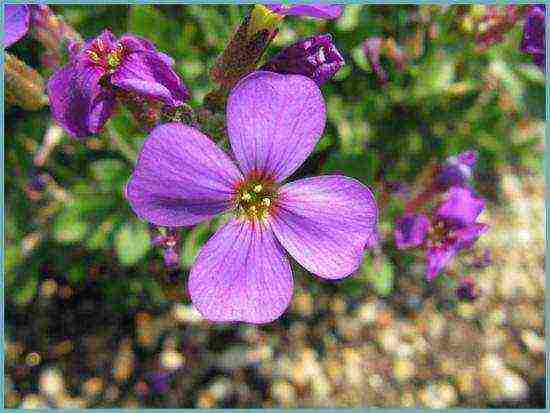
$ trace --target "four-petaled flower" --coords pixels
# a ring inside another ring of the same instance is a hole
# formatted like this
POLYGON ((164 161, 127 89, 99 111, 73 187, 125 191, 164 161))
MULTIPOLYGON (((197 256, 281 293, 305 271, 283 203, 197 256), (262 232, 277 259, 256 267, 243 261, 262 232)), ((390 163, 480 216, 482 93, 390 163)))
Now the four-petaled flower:
POLYGON ((322 94, 314 81, 299 75, 284 75, 259 71, 251 74, 239 82, 230 94, 227 105, 227 130, 238 168, 229 156, 198 130, 180 123, 171 123, 156 127, 145 141, 135 169, 126 188, 126 196, 137 216, 156 225, 170 227, 191 226, 225 212, 232 212, 232 217, 202 248, 190 273, 188 287, 191 300, 205 318, 217 322, 243 321, 253 323, 267 323, 279 317, 288 306, 292 296, 293 276, 285 250, 307 270, 323 278, 334 280, 348 276, 359 267, 366 247, 376 235, 377 209, 371 190, 355 179, 337 175, 312 177, 285 184, 284 180, 297 170, 314 148, 325 127, 326 111, 322 94))
POLYGON ((435 279, 460 251, 471 248, 477 239, 489 229, 488 224, 475 222, 485 206, 484 200, 476 197, 470 187, 450 187, 445 199, 438 208, 431 222, 425 214, 408 214, 396 221, 395 236, 397 249, 407 249, 421 246, 425 248, 427 261, 426 272, 426 277, 429 282, 435 279))
POLYGON ((74 45, 71 49, 71 58, 69 63, 54 74, 48 84, 48 92, 53 118, 74 137, 81 138, 100 132, 103 126, 117 106, 117 90, 128 92, 151 99, 172 107, 180 105, 189 98, 187 89, 172 68, 174 61, 167 55, 157 51, 152 43, 145 39, 128 34, 117 40, 109 30, 105 30, 100 36, 87 42, 81 47, 74 45))

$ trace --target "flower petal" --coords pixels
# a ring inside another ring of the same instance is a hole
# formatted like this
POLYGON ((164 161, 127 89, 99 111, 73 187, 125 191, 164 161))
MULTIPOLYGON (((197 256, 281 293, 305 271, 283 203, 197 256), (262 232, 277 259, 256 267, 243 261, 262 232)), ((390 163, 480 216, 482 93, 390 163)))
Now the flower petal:
POLYGON ((136 167, 126 187, 126 196, 136 214, 141 218, 156 225, 169 227, 190 226, 210 218, 230 208, 235 183, 243 177, 229 157, 208 138, 196 129, 180 123, 169 123, 154 128, 144 143, 136 167))
POLYGON ((418 247, 423 243, 431 226, 430 222, 427 216, 423 214, 405 214, 396 221, 395 231, 394 233, 396 246, 399 250, 418 247))
POLYGON ((467 187, 454 186, 450 188, 444 200, 437 210, 436 215, 436 219, 444 222, 450 227, 455 228, 459 228, 470 225, 474 222, 485 207, 485 203, 483 199, 477 198, 471 189, 467 187))
POLYGON ((22 38, 27 32, 29 28, 30 18, 30 11, 28 5, 16 5, 10 4, 5 6, 5 18, 4 22, 5 26, 4 41, 4 47, 8 47, 10 46, 22 38))
POLYGON ((277 238, 294 259, 309 271, 323 278, 336 279, 347 276, 357 269, 362 261, 364 251, 367 244, 371 245, 377 231, 377 207, 371 190, 358 181, 344 176, 321 176, 301 180, 285 185, 280 189, 274 212, 270 218, 272 226, 277 238))
POLYGON ((63 126, 72 137, 82 138, 100 132, 103 126, 115 109, 116 101, 112 93, 100 86, 99 82, 104 73, 99 69, 92 66, 84 66, 71 63, 54 73, 47 84, 48 95, 52 114, 57 123, 63 126))
POLYGON ((156 52, 144 51, 127 54, 124 59, 120 67, 115 71, 111 77, 112 84, 126 90, 160 100, 166 104, 172 106, 176 106, 180 105, 189 98, 189 94, 185 86, 181 80, 171 67, 167 63, 165 57, 156 52))
POLYGON ((161 52, 157 51, 155 46, 152 42, 147 39, 131 34, 125 34, 120 38, 119 43, 122 44, 125 50, 131 53, 141 51, 146 51, 155 52, 165 63, 171 67, 174 65, 174 60, 169 56, 161 52))
POLYGON ((311 152, 318 141, 325 127, 326 115, 325 103, 318 87, 312 80, 300 75, 283 75, 270 72, 258 71, 251 74, 239 82, 229 96, 227 106, 227 128, 233 152, 245 176, 253 171, 261 172, 279 182, 290 175, 301 165, 311 152))
POLYGON ((460 250, 465 249, 471 248, 477 239, 482 235, 486 233, 489 229, 489 225, 485 224, 476 223, 471 225, 467 227, 462 228, 452 232, 451 234, 456 244, 456 248, 460 250))
POLYGON ((430 282, 434 280, 441 272, 445 267, 456 255, 458 251, 456 244, 446 244, 440 247, 433 247, 428 249, 426 253, 427 266, 426 267, 426 279, 430 282))
POLYGON ((206 319, 216 322, 241 321, 258 324, 271 322, 279 317, 289 305, 293 289, 293 280, 291 268, 282 248, 275 238, 269 227, 257 221, 233 219, 218 231, 201 250, 189 276, 188 289, 192 302, 206 319))
POLYGON ((272 5, 265 5, 271 10, 279 14, 284 15, 302 16, 311 17, 322 19, 337 19, 342 13, 344 6, 339 5, 321 4, 316 4, 288 6, 281 4, 274 4, 272 5))

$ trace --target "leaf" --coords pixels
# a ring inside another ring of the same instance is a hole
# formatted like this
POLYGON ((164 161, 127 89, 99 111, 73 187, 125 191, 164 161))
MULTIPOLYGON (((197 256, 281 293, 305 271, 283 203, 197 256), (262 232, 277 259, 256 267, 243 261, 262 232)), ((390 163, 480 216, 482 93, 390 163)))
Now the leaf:
POLYGON ((393 291, 394 268, 390 261, 383 256, 377 256, 372 259, 365 259, 362 266, 362 271, 367 277, 369 283, 377 294, 381 296, 388 296, 393 291))
POLYGON ((120 263, 125 266, 130 266, 135 264, 146 255, 150 248, 150 236, 146 225, 140 222, 138 223, 128 223, 123 226, 115 236, 115 249, 120 263))
POLYGON ((62 212, 56 217, 53 228, 54 239, 61 243, 75 243, 81 241, 86 235, 88 228, 88 223, 82 220, 78 210, 74 208, 68 208, 62 212))

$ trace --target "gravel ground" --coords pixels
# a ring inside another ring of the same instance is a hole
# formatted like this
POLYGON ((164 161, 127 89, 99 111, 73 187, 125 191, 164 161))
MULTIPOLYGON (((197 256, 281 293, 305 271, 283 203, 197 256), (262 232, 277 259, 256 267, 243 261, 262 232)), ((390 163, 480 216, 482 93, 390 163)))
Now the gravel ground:
POLYGON ((491 248, 494 264, 474 275, 479 280, 480 298, 473 302, 446 307, 442 293, 428 292, 417 276, 398 277, 394 293, 383 300, 368 290, 358 299, 347 298, 335 286, 328 295, 313 296, 298 276, 292 308, 280 321, 268 326, 209 326, 190 306, 181 304, 156 312, 146 307, 132 314, 122 314, 102 306, 101 294, 92 283, 77 291, 53 277, 43 276, 39 297, 29 307, 7 307, 5 407, 282 407, 502 407, 543 407, 544 393, 544 185, 542 176, 518 176, 502 170, 502 208, 491 207, 479 220, 491 223, 491 231, 479 241, 480 248, 491 248))

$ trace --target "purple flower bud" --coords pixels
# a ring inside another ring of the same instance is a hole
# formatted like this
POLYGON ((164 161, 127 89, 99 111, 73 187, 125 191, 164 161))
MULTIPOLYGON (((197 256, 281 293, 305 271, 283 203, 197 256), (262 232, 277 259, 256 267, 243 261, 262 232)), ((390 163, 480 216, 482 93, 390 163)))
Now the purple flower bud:
POLYGON ((165 249, 164 254, 164 260, 166 267, 171 268, 175 268, 179 266, 180 258, 178 252, 177 252, 175 247, 170 247, 165 249))
POLYGON ((545 65, 545 5, 534 5, 529 7, 524 27, 523 36, 520 48, 521 51, 532 55, 534 62, 540 69, 544 71, 545 65))
POLYGON ((406 214, 396 221, 396 226, 394 235, 397 248, 401 250, 420 246, 424 241, 431 226, 428 217, 423 214, 406 214))
POLYGON ((166 230, 161 229, 162 233, 154 237, 151 242, 153 246, 162 248, 163 250, 164 261, 167 268, 175 268, 179 266, 180 257, 178 251, 180 243, 180 235, 176 229, 171 228, 166 230))
POLYGON ((457 297, 462 300, 470 300, 468 301, 475 300, 478 296, 478 292, 476 287, 475 282, 472 277, 464 277, 461 281, 459 286, 456 291, 457 297))
POLYGON ((300 41, 284 49, 267 63, 262 69, 283 74, 299 74, 310 78, 316 82, 319 86, 331 79, 335 74, 344 64, 344 60, 332 41, 332 36, 328 34, 311 37, 300 41))
POLYGON ((445 191, 454 186, 464 186, 471 178, 473 174, 473 167, 475 166, 477 159, 477 151, 470 150, 462 153, 457 156, 452 156, 448 158, 445 164, 435 179, 435 183, 440 191, 445 191))
POLYGON ((344 6, 339 5, 321 4, 286 5, 280 4, 272 4, 270 5, 266 5, 267 8, 283 16, 290 15, 296 16, 311 17, 321 19, 335 19, 341 16, 344 6))
POLYGON ((384 70, 380 64, 380 57, 382 44, 383 40, 378 37, 373 37, 365 40, 363 45, 363 49, 365 56, 369 62, 380 83, 383 84, 387 83, 388 78, 387 74, 384 70))

